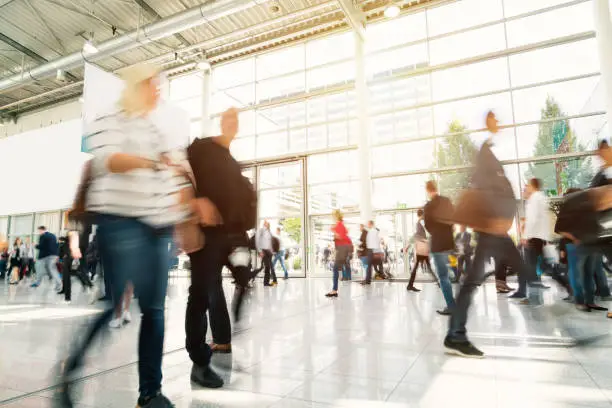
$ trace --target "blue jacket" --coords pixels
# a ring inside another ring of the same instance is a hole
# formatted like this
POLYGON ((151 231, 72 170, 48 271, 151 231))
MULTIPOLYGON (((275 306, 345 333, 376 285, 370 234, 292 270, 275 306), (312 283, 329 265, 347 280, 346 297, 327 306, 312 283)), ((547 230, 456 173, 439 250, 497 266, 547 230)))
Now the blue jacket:
POLYGON ((41 234, 37 248, 39 250, 38 259, 41 259, 50 256, 59 256, 59 248, 56 236, 48 231, 43 234, 41 234))

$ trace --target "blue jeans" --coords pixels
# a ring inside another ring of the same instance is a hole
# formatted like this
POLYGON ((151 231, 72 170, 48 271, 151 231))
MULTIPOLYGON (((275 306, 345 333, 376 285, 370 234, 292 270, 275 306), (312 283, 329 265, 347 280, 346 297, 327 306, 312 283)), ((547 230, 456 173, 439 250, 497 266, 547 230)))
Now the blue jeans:
POLYGON ((572 244, 566 244, 566 251, 568 271, 568 277, 570 285, 574 299, 583 299, 584 295, 582 290, 582 286, 579 281, 578 277, 577 264, 577 249, 576 245, 572 244))
POLYGON ((582 289, 582 293, 578 296, 575 296, 576 304, 594 304, 594 299, 595 282, 594 280, 595 274, 598 266, 597 263, 601 263, 601 258, 597 249, 592 247, 579 245, 577 248, 577 279, 582 289))
POLYGON ((288 272, 285 263, 284 258, 285 260, 285 250, 281 249, 274 255, 272 263, 272 269, 274 269, 276 265, 277 261, 279 261, 282 269, 283 269, 285 278, 288 278, 288 272))
POLYGON ((450 252, 446 251, 447 252, 442 252, 430 253, 433 259, 440 284, 441 289, 448 308, 451 309, 453 308, 455 304, 453 296, 453 292, 449 274, 448 259, 450 252))
POLYGON ((348 266, 350 274, 350 265, 348 265, 348 257, 350 250, 350 246, 346 245, 336 246, 336 253, 334 265, 333 270, 333 290, 337 292, 338 288, 339 273, 341 269, 344 277, 348 266))
MULTIPOLYGON (((50 276, 55 284, 56 290, 60 290, 62 287, 62 282, 57 266, 58 256, 51 255, 46 257, 38 259, 36 263, 36 277, 35 284, 40 285, 45 274, 50 276)), ((64 273, 69 273, 69 271, 64 271, 64 273)))
MULTIPOLYGON (((106 289, 112 294, 113 304, 117 304, 121 301, 127 282, 133 282, 142 315, 138 347, 139 392, 141 397, 153 396, 161 390, 162 372, 162 360, 165 328, 164 307, 167 289, 170 255, 168 250, 172 237, 172 229, 154 229, 133 218, 109 216, 100 216, 97 221, 99 249, 105 273, 111 287, 106 289)), ((67 363, 66 370, 70 372, 81 365, 85 353, 99 332, 106 327, 114 312, 114 306, 109 304, 107 310, 95 319, 87 331, 85 340, 77 346, 67 363)))

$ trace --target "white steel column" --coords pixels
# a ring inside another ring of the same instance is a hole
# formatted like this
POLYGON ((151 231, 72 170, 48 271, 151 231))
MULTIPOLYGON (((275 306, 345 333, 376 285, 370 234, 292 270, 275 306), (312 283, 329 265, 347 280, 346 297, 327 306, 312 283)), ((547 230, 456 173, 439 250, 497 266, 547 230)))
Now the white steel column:
POLYGON ((360 209, 362 221, 366 222, 372 218, 372 191, 371 168, 370 153, 369 110, 369 94, 366 77, 365 68, 365 36, 355 31, 355 59, 356 73, 355 86, 357 101, 358 127, 359 140, 358 151, 360 186, 360 209))
POLYGON ((202 106, 201 129, 201 133, 202 137, 207 137, 212 136, 211 132, 216 130, 211 129, 210 111, 211 89, 211 68, 202 71, 202 106))
POLYGON ((609 0, 594 0, 594 16, 601 73, 601 79, 604 90, 604 96, 606 103, 608 129, 612 132, 612 23, 610 15, 610 9, 609 0))

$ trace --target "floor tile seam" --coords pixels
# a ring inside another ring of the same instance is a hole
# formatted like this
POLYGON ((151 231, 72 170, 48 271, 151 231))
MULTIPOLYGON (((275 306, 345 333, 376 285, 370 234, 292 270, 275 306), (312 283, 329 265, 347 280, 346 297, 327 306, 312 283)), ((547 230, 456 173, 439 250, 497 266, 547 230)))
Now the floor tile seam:
POLYGON ((605 399, 612 405, 612 399, 606 395, 603 388, 600 386, 598 382, 593 376, 585 367, 583 363, 578 359, 574 357, 578 364, 597 387, 600 392, 605 399))
POLYGON ((423 345, 419 353, 412 363, 410 364, 408 368, 397 383, 393 389, 389 394, 385 400, 386 403, 389 399, 390 399, 393 394, 404 381, 409 372, 413 367, 426 349, 428 348, 429 344, 423 345))

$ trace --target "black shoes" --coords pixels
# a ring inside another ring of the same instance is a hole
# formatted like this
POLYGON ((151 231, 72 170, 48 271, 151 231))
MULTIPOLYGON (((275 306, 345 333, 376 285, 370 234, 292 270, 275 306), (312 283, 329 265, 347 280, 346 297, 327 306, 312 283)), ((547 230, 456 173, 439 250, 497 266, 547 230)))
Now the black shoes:
POLYGON ((407 291, 416 292, 420 292, 421 290, 413 286, 407 286, 407 291))
POLYGON ((516 292, 508 297, 508 298, 513 299, 525 299, 526 297, 526 295, 518 292, 518 291, 516 292))
POLYGON ((463 357, 472 358, 484 358, 484 353, 476 348, 472 343, 468 341, 460 342, 456 342, 451 340, 447 337, 444 342, 444 345, 447 353, 463 357))
POLYGON ((331 298, 332 297, 336 297, 337 299, 338 295, 338 292, 333 292, 333 291, 328 293, 324 296, 331 298))
POLYGON ((191 377, 191 381, 203 387, 208 388, 219 388, 223 386, 224 382, 222 378, 217 374, 208 366, 204 367, 194 364, 192 368, 191 377))
POLYGON ((450 316, 451 314, 450 310, 447 308, 442 309, 444 310, 439 310, 435 311, 440 315, 445 316, 450 316))
POLYGON ((359 283, 362 285, 371 285, 371 282, 369 281, 363 281, 359 283))
POLYGON ((607 311, 608 309, 608 308, 595 304, 591 304, 587 305, 588 308, 595 311, 607 311))
POLYGON ((175 408, 175 405, 166 397, 163 394, 159 393, 153 397, 145 398, 139 398, 137 408, 175 408))

